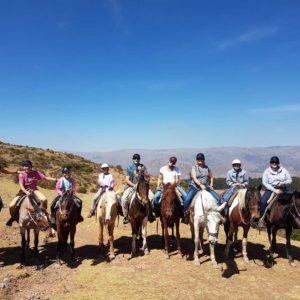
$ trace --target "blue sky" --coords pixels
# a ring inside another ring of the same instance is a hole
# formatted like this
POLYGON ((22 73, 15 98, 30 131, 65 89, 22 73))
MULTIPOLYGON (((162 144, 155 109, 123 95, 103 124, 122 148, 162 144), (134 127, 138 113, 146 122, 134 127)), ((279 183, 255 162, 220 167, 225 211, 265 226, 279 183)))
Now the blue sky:
POLYGON ((58 0, 30 1, 0 0, 0 91, 1 113, 0 140, 14 143, 74 151, 97 151, 125 148, 176 148, 187 147, 299 145, 300 111, 300 1, 250 1, 118 0, 89 1, 83 0, 58 0))

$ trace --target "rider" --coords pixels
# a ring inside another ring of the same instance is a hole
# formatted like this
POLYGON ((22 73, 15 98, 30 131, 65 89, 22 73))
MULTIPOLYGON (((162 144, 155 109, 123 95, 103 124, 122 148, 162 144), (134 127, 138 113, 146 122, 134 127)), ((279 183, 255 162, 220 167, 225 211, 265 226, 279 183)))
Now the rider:
POLYGON ((247 188, 249 182, 248 177, 248 176, 245 170, 241 168, 241 161, 238 159, 234 159, 232 162, 232 169, 227 172, 226 182, 227 186, 227 190, 223 196, 224 203, 219 207, 219 210, 222 210, 227 207, 227 203, 230 198, 234 193, 236 191, 240 189, 247 188))
MULTIPOLYGON (((124 188, 124 192, 121 200, 122 204, 122 209, 124 218, 123 223, 124 224, 125 224, 129 223, 128 216, 128 209, 130 200, 133 194, 137 187, 138 179, 139 176, 143 176, 145 180, 149 181, 150 179, 150 175, 148 174, 146 166, 140 163, 141 158, 139 154, 134 154, 132 158, 133 162, 134 163, 131 163, 127 169, 126 179, 125 177, 126 183, 124 188)), ((149 210, 148 219, 151 223, 152 222, 156 219, 153 217, 151 204, 149 204, 149 210)), ((153 198, 153 194, 149 188, 149 192, 148 197, 150 201, 151 202, 153 198)))
MULTIPOLYGON (((56 190, 58 194, 58 196, 54 198, 53 202, 51 204, 51 227, 56 230, 56 217, 57 203, 61 196, 66 192, 68 192, 75 193, 77 189, 76 186, 76 182, 72 177, 71 171, 72 173, 71 167, 63 167, 62 171, 63 177, 59 178, 56 184, 56 190)), ((80 199, 76 196, 77 203, 79 204, 79 213, 80 211, 78 222, 82 222, 83 221, 83 217, 81 216, 82 204, 82 200, 80 199)))
POLYGON ((19 179, 20 191, 10 204, 10 211, 12 211, 12 215, 10 219, 6 224, 8 226, 12 226, 12 222, 17 221, 19 211, 19 207, 17 207, 17 203, 20 196, 33 194, 41 203, 40 206, 47 209, 47 200, 45 196, 38 190, 37 185, 38 181, 47 180, 55 181, 58 179, 42 174, 42 173, 32 169, 32 162, 29 160, 22 160, 23 171, 19 175, 19 179))
POLYGON ((210 169, 205 163, 205 155, 202 153, 198 153, 196 156, 196 164, 192 168, 190 175, 189 189, 184 204, 184 214, 185 216, 184 221, 187 225, 188 221, 188 209, 194 197, 198 191, 202 190, 206 190, 215 198, 219 205, 221 204, 221 199, 219 195, 214 191, 213 186, 214 178, 210 169))
MULTIPOLYGON (((9 174, 18 174, 18 171, 11 171, 6 169, 0 165, 0 173, 9 174)), ((3 202, 1 196, 0 199, 0 212, 3 206, 3 202)))
POLYGON ((159 176, 157 184, 157 191, 154 196, 154 207, 156 214, 156 216, 160 215, 159 211, 160 207, 161 197, 162 197, 163 189, 162 184, 168 184, 166 183, 176 184, 176 187, 180 193, 183 200, 184 202, 185 200, 187 195, 183 188, 179 186, 179 182, 181 174, 181 172, 179 168, 175 166, 177 159, 175 156, 171 156, 173 157, 170 157, 167 165, 162 167, 161 167, 159 176))
POLYGON ((259 221, 259 227, 265 227, 265 223, 264 216, 265 218, 266 209, 268 205, 268 201, 273 192, 277 195, 284 193, 287 193, 288 186, 292 183, 292 179, 288 171, 280 165, 280 161, 277 156, 273 156, 270 160, 270 167, 265 170, 263 174, 263 179, 262 179, 264 187, 265 187, 265 191, 261 199, 260 213, 261 217, 259 221))
POLYGON ((108 164, 104 163, 103 163, 101 167, 102 173, 99 174, 98 185, 99 183, 99 188, 92 200, 90 214, 86 217, 91 218, 94 214, 95 216, 96 204, 97 200, 102 193, 105 192, 106 188, 110 189, 108 190, 113 190, 115 185, 115 182, 113 177, 111 173, 109 173, 109 168, 108 164))

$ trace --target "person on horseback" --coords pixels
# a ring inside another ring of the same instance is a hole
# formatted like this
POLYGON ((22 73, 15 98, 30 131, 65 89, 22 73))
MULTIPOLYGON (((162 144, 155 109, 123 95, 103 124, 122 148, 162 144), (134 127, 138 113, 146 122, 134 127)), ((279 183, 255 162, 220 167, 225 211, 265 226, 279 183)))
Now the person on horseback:
POLYGON ((205 155, 202 153, 198 153, 196 156, 196 164, 192 168, 190 174, 189 189, 186 198, 184 202, 184 223, 188 225, 188 217, 189 211, 188 209, 193 199, 197 192, 201 190, 205 190, 209 192, 216 200, 219 205, 221 204, 221 199, 219 195, 215 192, 213 188, 213 184, 214 178, 210 169, 205 163, 205 155))
POLYGON ((167 165, 162 167, 160 170, 160 172, 157 184, 157 191, 154 196, 154 209, 157 217, 158 216, 160 215, 160 204, 163 191, 162 183, 163 184, 168 184, 166 183, 176 184, 176 188, 179 192, 183 202, 186 200, 187 195, 183 188, 179 186, 179 184, 181 173, 180 169, 176 166, 175 165, 177 161, 177 157, 173 156, 171 157, 170 157, 167 165))
MULTIPOLYGON (((123 216, 124 216, 123 224, 127 224, 129 223, 128 216, 128 209, 132 195, 136 191, 138 180, 140 176, 143 176, 145 180, 149 181, 150 179, 150 175, 148 174, 146 166, 140 163, 141 158, 139 154, 134 154, 132 158, 133 162, 131 163, 127 169, 126 178, 125 177, 126 183, 124 188, 124 192, 121 199, 122 205, 123 216)), ((152 206, 150 202, 152 201, 153 197, 151 190, 149 190, 149 212, 148 218, 149 222, 153 222, 155 219, 152 212, 152 206)))
POLYGON ((224 203, 219 207, 219 211, 223 210, 223 209, 227 208, 228 201, 233 195, 237 190, 247 188, 249 182, 248 177, 248 176, 245 170, 241 168, 241 161, 238 159, 234 159, 232 162, 232 169, 227 172, 226 182, 227 186, 227 190, 225 192, 223 196, 223 199, 224 203))
POLYGON ((8 226, 12 226, 13 221, 17 221, 19 210, 20 202, 17 206, 19 198, 25 195, 33 195, 40 204, 41 207, 47 208, 47 200, 45 196, 38 190, 37 185, 38 181, 47 180, 55 181, 58 179, 48 176, 47 176, 36 170, 33 170, 32 162, 29 160, 22 160, 23 171, 19 175, 19 179, 20 191, 10 204, 10 210, 13 211, 12 215, 10 219, 6 224, 8 226))
POLYGON ((261 229, 265 227, 265 221, 266 209, 268 205, 268 201, 273 193, 279 195, 283 193, 287 193, 288 187, 292 182, 292 179, 288 171, 280 165, 280 161, 277 156, 273 156, 270 160, 270 167, 264 171, 262 180, 265 191, 261 199, 260 213, 261 217, 258 225, 261 229))
MULTIPOLYGON (((63 177, 59 178, 56 184, 56 190, 58 194, 54 199, 51 204, 51 227, 56 230, 56 213, 58 205, 57 204, 60 198, 65 192, 69 192, 73 194, 76 192, 77 188, 75 179, 72 178, 72 171, 71 167, 63 167, 62 171, 63 177)), ((84 220, 82 216, 81 217, 82 205, 82 200, 76 196, 76 200, 79 205, 79 215, 78 222, 82 222, 84 220)))
MULTIPOLYGON (((8 170, 2 166, 0 164, 0 173, 9 174, 17 174, 20 172, 18 171, 12 171, 8 170)), ((0 197, 0 211, 2 210, 3 206, 3 202, 1 196, 0 197)))
POLYGON ((97 205, 99 199, 106 190, 107 189, 112 191, 114 189, 115 183, 114 179, 111 173, 109 173, 109 168, 108 164, 104 163, 103 163, 101 167, 102 173, 99 174, 98 185, 99 183, 99 188, 92 200, 90 214, 86 217, 90 218, 95 215, 95 212, 97 205))

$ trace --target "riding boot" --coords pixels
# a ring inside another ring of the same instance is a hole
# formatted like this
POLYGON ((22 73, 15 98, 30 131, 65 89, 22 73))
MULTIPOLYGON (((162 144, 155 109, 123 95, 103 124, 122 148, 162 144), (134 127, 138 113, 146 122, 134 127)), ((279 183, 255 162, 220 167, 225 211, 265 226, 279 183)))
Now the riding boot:
POLYGON ((153 215, 153 211, 151 203, 149 203, 148 206, 148 220, 151 224, 152 223, 155 221, 155 216, 153 215))
POLYGON ((87 217, 88 218, 90 218, 95 215, 95 208, 92 208, 89 213, 87 217))
POLYGON ((12 226, 12 224, 15 220, 16 221, 18 222, 19 216, 19 207, 16 207, 11 216, 9 220, 7 221, 6 226, 12 226))

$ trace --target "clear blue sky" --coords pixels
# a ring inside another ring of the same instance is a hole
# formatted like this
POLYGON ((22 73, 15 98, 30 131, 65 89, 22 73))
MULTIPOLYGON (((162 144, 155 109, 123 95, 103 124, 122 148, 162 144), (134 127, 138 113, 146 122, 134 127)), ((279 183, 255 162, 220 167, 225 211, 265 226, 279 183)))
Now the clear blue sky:
POLYGON ((110 150, 124 148, 168 148, 191 147, 299 145, 300 111, 300 1, 248 1, 126 0, 42 0, 30 1, 0 0, 0 99, 1 103, 0 140, 13 143, 77 151, 110 150))

